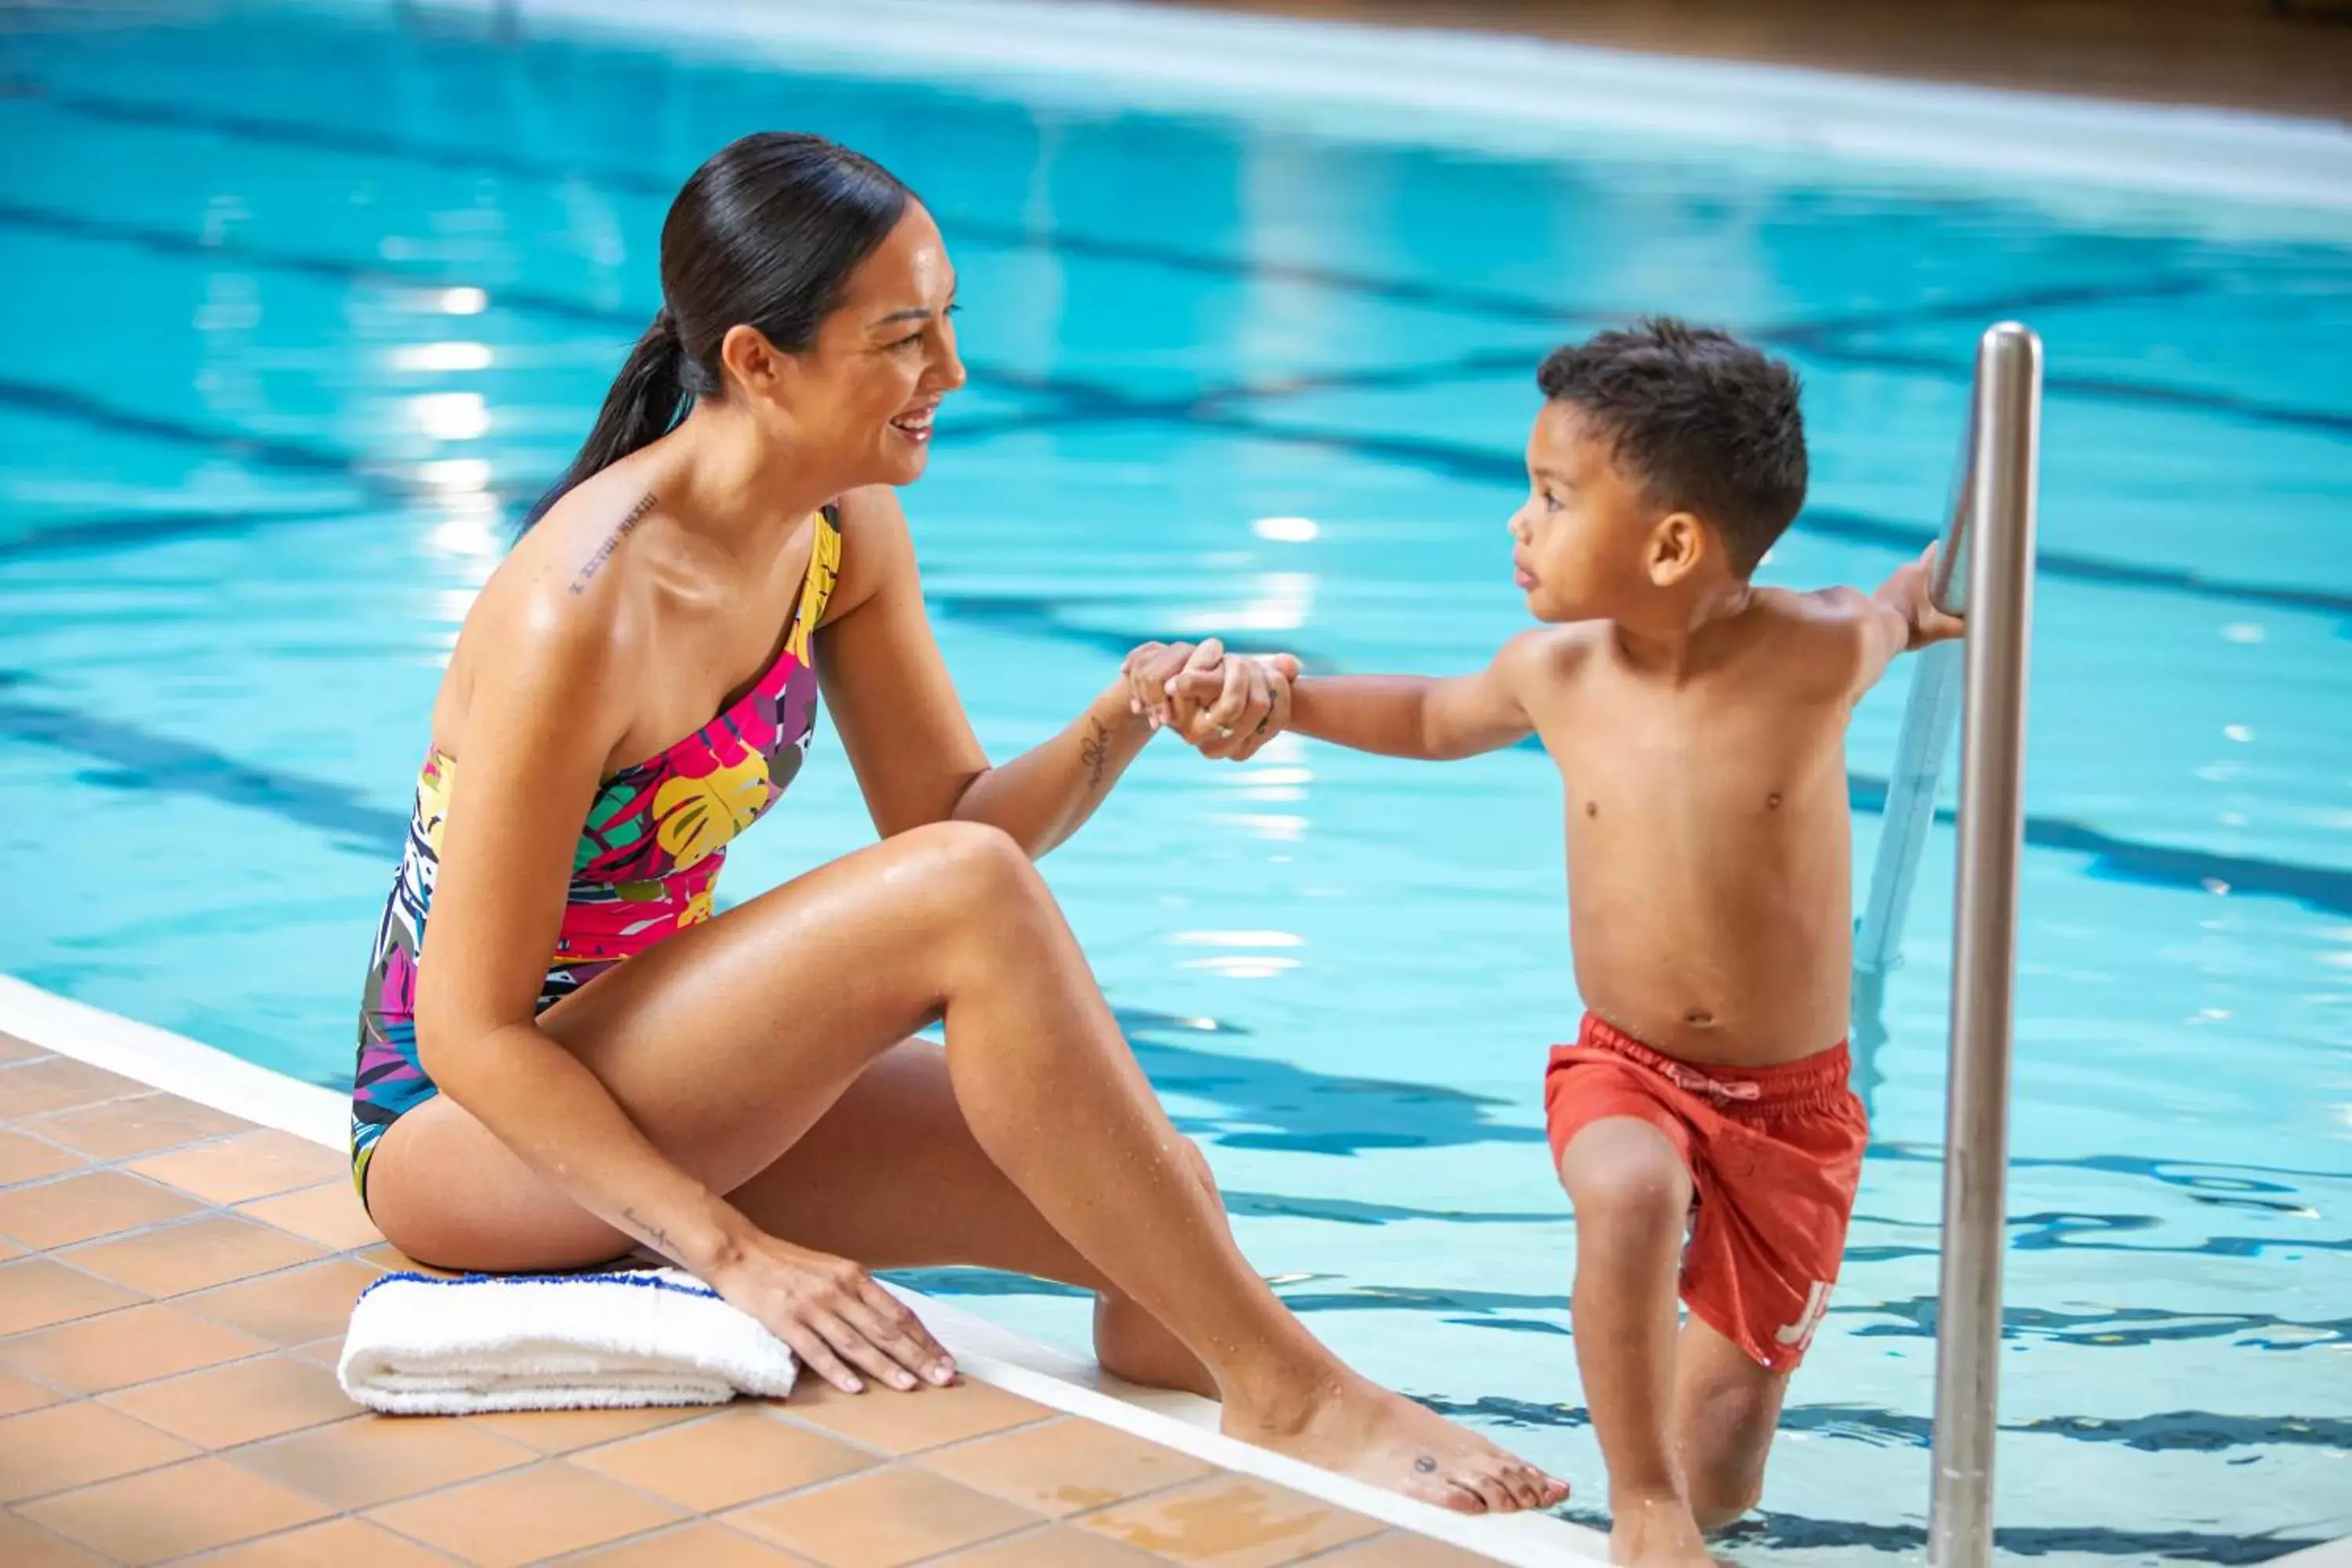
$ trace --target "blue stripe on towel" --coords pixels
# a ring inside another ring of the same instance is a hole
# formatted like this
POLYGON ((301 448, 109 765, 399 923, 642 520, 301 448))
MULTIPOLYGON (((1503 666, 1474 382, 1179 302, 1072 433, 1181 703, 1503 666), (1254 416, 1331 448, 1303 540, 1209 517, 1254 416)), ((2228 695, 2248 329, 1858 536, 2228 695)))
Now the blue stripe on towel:
POLYGON ((446 1279, 406 1270, 384 1275, 363 1288, 358 1299, 362 1300, 378 1288, 394 1282, 411 1282, 441 1287, 511 1283, 613 1284, 667 1291, 695 1298, 719 1300, 717 1291, 698 1282, 684 1284, 659 1278, 649 1272, 627 1272, 551 1274, 471 1274, 446 1279))

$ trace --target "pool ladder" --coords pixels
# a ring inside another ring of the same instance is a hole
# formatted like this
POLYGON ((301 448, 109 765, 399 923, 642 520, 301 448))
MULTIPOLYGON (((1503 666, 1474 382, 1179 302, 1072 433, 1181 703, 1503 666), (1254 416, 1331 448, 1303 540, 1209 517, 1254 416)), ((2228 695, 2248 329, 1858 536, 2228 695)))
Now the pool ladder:
POLYGON ((1875 1085, 1875 1053, 1884 1041, 1884 976, 1899 963, 1901 935, 1956 716, 1962 728, 1948 1106, 1928 1549, 1933 1568, 1986 1568, 1990 1563, 2018 885, 2022 837, 2025 699, 2035 536, 2042 375, 2042 343, 2025 326, 2007 321, 1987 330, 1979 343, 1970 411, 1930 594, 1940 609, 1970 616, 1966 639, 1927 648, 1916 661, 1873 874, 1855 942, 1855 1045, 1865 1089, 1875 1085))

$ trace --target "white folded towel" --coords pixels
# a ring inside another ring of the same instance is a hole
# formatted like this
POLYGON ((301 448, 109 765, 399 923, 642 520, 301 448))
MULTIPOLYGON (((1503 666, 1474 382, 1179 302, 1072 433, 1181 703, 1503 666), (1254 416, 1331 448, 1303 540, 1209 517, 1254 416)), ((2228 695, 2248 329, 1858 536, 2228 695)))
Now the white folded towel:
POLYGON ((496 1411, 721 1404, 739 1393, 782 1398, 793 1387, 797 1364, 788 1347, 752 1318, 721 1300, 709 1287, 675 1268, 553 1276, 477 1276, 442 1279, 410 1272, 390 1274, 370 1284, 356 1302, 338 1370, 342 1389, 357 1403, 391 1415, 454 1415, 496 1411))

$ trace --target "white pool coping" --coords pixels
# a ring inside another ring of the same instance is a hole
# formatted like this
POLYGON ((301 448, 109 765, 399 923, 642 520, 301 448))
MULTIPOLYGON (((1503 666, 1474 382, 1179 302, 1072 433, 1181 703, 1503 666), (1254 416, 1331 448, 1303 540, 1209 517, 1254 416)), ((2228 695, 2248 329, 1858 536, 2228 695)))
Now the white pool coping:
MULTIPOLYGON (((1297 18, 1111 0, 422 0, 438 9, 499 13, 520 28, 589 29, 872 79, 1014 86, 1040 101, 1102 110, 1237 109, 1259 121, 1368 141, 1552 155, 1588 151, 1599 136, 1660 138, 1735 160, 1765 153, 1964 176, 1981 194, 1988 174, 2027 187, 1993 189, 2121 222, 2147 219, 2147 200, 2162 202, 2161 226, 2352 236, 2352 125, 2329 120, 1897 79, 1785 65, 1668 56, 1507 34, 1297 18)), ((381 10, 388 0, 308 0, 312 4, 381 10)))
MULTIPOLYGON (((893 1286, 956 1357, 964 1373, 1056 1410, 1102 1423, 1228 1469, 1281 1485, 1394 1526, 1521 1568, 1584 1568, 1606 1558, 1606 1538, 1597 1531, 1545 1515, 1472 1518, 1425 1505, 1223 1436, 1215 1428, 1216 1406, 1193 1395, 1138 1388, 1108 1376, 1090 1360, 1027 1339, 949 1302, 893 1286)), ((348 1146, 348 1097, 289 1077, 187 1037, 71 999, 0 973, 0 1032, 236 1117, 339 1150, 348 1146)))

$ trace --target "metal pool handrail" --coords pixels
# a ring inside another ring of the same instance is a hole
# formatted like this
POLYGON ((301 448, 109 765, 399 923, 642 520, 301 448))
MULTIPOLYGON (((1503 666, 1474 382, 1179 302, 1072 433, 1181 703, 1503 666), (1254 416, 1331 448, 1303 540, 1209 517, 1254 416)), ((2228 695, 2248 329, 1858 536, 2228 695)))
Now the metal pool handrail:
MULTIPOLYGON (((1962 645, 1945 642, 1924 650, 1916 659, 1883 812, 1883 825, 1869 891, 1856 931, 1853 963, 1860 973, 1880 976, 1899 964, 1902 935, 1951 734, 1958 719, 1962 680, 1962 645)), ((1964 613, 1969 584, 1966 566, 1969 518, 1976 491, 1972 484, 1981 380, 1955 468, 1947 529, 1936 559, 1931 595, 1936 606, 1950 614, 1964 613)), ((1985 344, 1979 345, 1979 379, 1985 344)))
MULTIPOLYGON (((2041 342, 2022 325, 2001 322, 1979 340, 1969 447, 1953 533, 1972 535, 1968 574, 1957 887, 1929 1541, 1932 1568, 1987 1568, 1990 1562, 2011 1064, 2013 1018, 2018 881, 2022 838, 2025 702, 2035 537, 2042 371, 2041 342)), ((1924 792, 1932 807, 1933 773, 1924 792)))

